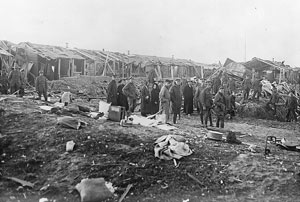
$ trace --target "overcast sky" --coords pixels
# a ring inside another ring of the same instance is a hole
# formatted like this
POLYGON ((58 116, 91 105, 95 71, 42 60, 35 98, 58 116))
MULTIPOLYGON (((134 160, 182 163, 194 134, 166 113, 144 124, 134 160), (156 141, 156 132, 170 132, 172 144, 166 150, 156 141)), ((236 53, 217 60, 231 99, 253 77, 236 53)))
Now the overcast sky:
POLYGON ((281 61, 285 60, 287 65, 300 66, 300 1, 296 0, 204 0, 62 0, 1 0, 0 14, 1 20, 0 39, 8 40, 17 43, 26 41, 43 44, 64 46, 67 41, 70 47, 90 49, 102 49, 127 53, 127 49, 133 54, 139 54, 163 56, 190 59, 204 63, 211 63, 224 62, 227 57, 237 61, 244 61, 246 52, 246 59, 249 60, 254 57, 281 61))

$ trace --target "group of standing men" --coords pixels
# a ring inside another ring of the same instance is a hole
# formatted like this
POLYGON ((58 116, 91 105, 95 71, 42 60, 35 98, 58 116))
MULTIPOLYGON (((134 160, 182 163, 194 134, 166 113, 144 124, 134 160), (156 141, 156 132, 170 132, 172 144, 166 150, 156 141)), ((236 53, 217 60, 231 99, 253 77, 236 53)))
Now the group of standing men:
MULTIPOLYGON (((17 94, 17 92, 20 97, 23 97, 25 93, 26 81, 26 76, 24 70, 25 69, 21 69, 17 62, 14 62, 11 70, 7 77, 6 69, 2 69, 0 72, 0 94, 8 94, 8 89, 10 93, 11 94, 17 94)), ((36 77, 35 83, 35 87, 39 97, 40 100, 42 95, 43 95, 45 99, 46 102, 47 100, 47 80, 45 76, 43 71, 39 71, 39 75, 40 76, 36 77)))
POLYGON ((159 112, 165 114, 166 118, 166 122, 168 122, 170 118, 170 113, 173 114, 173 124, 176 124, 179 116, 179 119, 183 101, 184 113, 189 116, 193 113, 194 108, 197 108, 200 115, 202 125, 207 126, 208 120, 210 121, 210 126, 213 126, 212 119, 212 109, 216 113, 217 121, 215 126, 223 128, 224 126, 224 121, 226 113, 231 110, 233 111, 235 107, 235 99, 234 94, 235 82, 231 79, 226 83, 221 83, 216 93, 212 92, 212 87, 215 87, 214 83, 208 82, 203 84, 199 82, 193 82, 189 79, 184 86, 180 78, 176 79, 173 81, 167 79, 163 84, 162 82, 156 83, 150 83, 145 80, 139 93, 131 76, 128 80, 121 79, 118 86, 114 76, 112 76, 112 81, 109 83, 107 91, 107 102, 113 105, 125 107, 129 117, 134 110, 137 103, 137 99, 141 98, 141 115, 146 116, 150 114, 155 114, 159 112), (229 92, 224 91, 225 84, 229 92), (213 95, 215 95, 215 99, 213 101, 213 95))
POLYGON ((9 74, 8 77, 5 69, 2 69, 0 73, 0 90, 1 94, 8 94, 8 89, 10 89, 10 93, 14 95, 17 91, 21 97, 22 95, 23 97, 26 84, 25 79, 25 74, 23 69, 20 69, 20 67, 16 61, 13 65, 12 69, 9 74))
POLYGON ((146 116, 149 114, 156 114, 159 110, 159 88, 158 84, 145 82, 140 92, 139 93, 134 80, 133 76, 127 79, 122 79, 118 81, 119 85, 117 85, 116 78, 114 74, 111 81, 108 86, 107 93, 107 102, 112 104, 114 106, 121 106, 125 108, 129 117, 134 111, 137 105, 137 100, 141 97, 141 115, 146 116))
MULTIPOLYGON (((243 81, 242 85, 243 89, 243 96, 244 100, 248 100, 249 98, 249 93, 251 89, 253 89, 253 93, 252 100, 257 100, 257 102, 262 94, 262 88, 264 80, 266 80, 265 77, 260 78, 258 76, 254 78, 253 83, 248 75, 246 77, 243 81)), ((296 110, 298 105, 294 90, 291 90, 289 93, 287 98, 285 102, 285 107, 287 108, 286 121, 289 122, 293 120, 297 122, 296 110)), ((272 93, 270 99, 267 103, 266 106, 268 110, 272 110, 274 115, 276 116, 277 108, 277 106, 281 98, 278 92, 276 87, 272 84, 272 93)))

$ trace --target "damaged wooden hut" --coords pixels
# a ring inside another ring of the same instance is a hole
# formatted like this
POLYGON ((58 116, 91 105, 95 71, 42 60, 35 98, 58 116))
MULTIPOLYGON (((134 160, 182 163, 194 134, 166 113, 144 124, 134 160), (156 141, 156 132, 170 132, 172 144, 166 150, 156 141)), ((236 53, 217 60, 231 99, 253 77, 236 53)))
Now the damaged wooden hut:
POLYGON ((84 74, 84 63, 85 59, 79 55, 68 49, 56 46, 43 45, 26 42, 21 42, 16 47, 16 58, 26 64, 25 72, 26 72, 29 83, 33 83, 34 80, 40 70, 43 70, 45 75, 48 80, 56 80, 62 77, 69 77, 84 74))
POLYGON ((131 75, 135 76, 136 75, 145 77, 150 74, 154 74, 154 77, 159 79, 166 78, 172 78, 176 77, 183 78, 188 78, 196 76, 203 79, 204 74, 203 72, 204 68, 204 64, 194 62, 194 61, 183 59, 178 59, 163 57, 150 56, 140 55, 131 55, 129 58, 130 69, 131 75))

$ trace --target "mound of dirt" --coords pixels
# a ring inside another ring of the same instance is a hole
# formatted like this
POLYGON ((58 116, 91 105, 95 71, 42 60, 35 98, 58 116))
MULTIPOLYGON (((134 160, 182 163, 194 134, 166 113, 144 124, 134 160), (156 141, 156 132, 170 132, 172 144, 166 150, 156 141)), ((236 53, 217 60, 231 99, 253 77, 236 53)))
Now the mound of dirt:
POLYGON ((154 157, 154 142, 156 138, 169 133, 155 128, 146 128, 139 126, 133 126, 129 128, 122 128, 118 123, 110 122, 101 123, 92 119, 78 115, 83 120, 88 123, 88 127, 80 130, 67 129, 56 125, 57 115, 40 113, 34 101, 27 100, 16 107, 14 103, 6 103, 6 107, 11 109, 5 115, 2 131, 5 136, 1 139, 6 144, 2 144, 1 163, 0 171, 2 176, 11 176, 31 182, 35 184, 34 190, 27 188, 18 189, 19 185, 12 181, 2 180, 0 188, 0 199, 5 200, 12 196, 21 201, 31 201, 43 197, 60 201, 79 201, 78 193, 72 191, 75 185, 85 178, 95 178, 102 177, 111 182, 117 187, 116 194, 121 195, 129 183, 134 185, 130 194, 134 196, 158 194, 168 191, 174 192, 193 191, 200 191, 206 194, 225 194, 231 192, 224 187, 228 182, 228 176, 225 171, 230 162, 237 154, 233 151, 228 149, 224 151, 206 144, 200 138, 195 142, 195 137, 187 136, 189 146, 195 150, 193 154, 178 161, 179 167, 175 167, 173 161, 163 161, 154 157), (66 141, 74 140, 76 145, 74 151, 69 153, 65 152, 66 141), (196 177, 202 183, 200 184, 190 178, 188 173, 196 177), (17 108, 27 108, 23 112, 15 110, 17 108))

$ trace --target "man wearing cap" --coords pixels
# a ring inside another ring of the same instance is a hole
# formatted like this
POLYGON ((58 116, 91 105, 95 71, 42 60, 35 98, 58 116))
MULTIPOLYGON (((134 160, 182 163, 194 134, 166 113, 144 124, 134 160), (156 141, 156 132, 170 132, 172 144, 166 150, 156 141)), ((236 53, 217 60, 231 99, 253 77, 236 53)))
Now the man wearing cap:
POLYGON ((45 73, 42 71, 43 70, 39 71, 39 75, 36 79, 35 83, 35 87, 39 97, 39 100, 41 100, 41 99, 42 94, 45 100, 46 102, 47 100, 47 80, 45 76, 43 74, 45 73))
POLYGON ((268 111, 270 109, 272 109, 272 106, 274 108, 273 113, 273 115, 276 115, 276 110, 277 106, 276 105, 279 101, 279 99, 280 97, 276 87, 273 87, 271 96, 269 102, 266 104, 267 106, 268 111))
POLYGON ((14 67, 10 73, 8 78, 10 85, 10 93, 12 94, 19 90, 21 85, 21 75, 18 64, 17 63, 16 61, 14 64, 14 67))
POLYGON ((112 106, 117 106, 117 86, 115 78, 115 75, 112 75, 112 79, 108 85, 107 92, 107 103, 111 103, 112 106))
POLYGON ((180 114, 182 99, 181 91, 180 86, 180 79, 176 79, 174 84, 170 89, 170 96, 171 106, 171 110, 173 114, 173 123, 176 124, 177 116, 178 115, 180 114))
POLYGON ((189 80, 187 85, 185 86, 183 91, 184 101, 184 111, 186 114, 186 115, 190 116, 193 112, 193 103, 194 105, 193 98, 193 91, 192 82, 193 81, 189 80))
POLYGON ((137 89, 133 81, 133 77, 130 77, 129 80, 130 81, 126 84, 122 90, 124 94, 125 95, 127 96, 129 105, 129 110, 128 115, 129 117, 131 113, 133 113, 136 106, 136 102, 138 97, 137 89))
POLYGON ((289 122, 293 120, 296 122, 297 122, 297 118, 296 113, 298 102, 297 104, 297 99, 294 94, 295 93, 292 89, 292 91, 290 91, 289 96, 286 101, 286 106, 288 110, 286 117, 286 121, 289 122))
POLYGON ((166 123, 168 122, 169 118, 169 112, 170 108, 169 110, 170 104, 170 94, 169 89, 171 85, 171 81, 170 80, 166 80, 165 83, 161 89, 159 94, 160 104, 160 111, 162 111, 162 113, 166 115, 166 123))
POLYGON ((224 127, 224 121, 226 110, 226 99, 224 95, 224 88, 221 86, 219 89, 219 91, 216 96, 214 100, 214 104, 215 106, 214 110, 217 116, 216 128, 217 127, 225 128, 224 127))
POLYGON ((151 111, 150 94, 149 84, 148 81, 144 81, 144 84, 142 88, 140 96, 141 98, 141 115, 145 117, 149 114, 150 114, 151 111))
POLYGON ((254 92, 252 98, 252 100, 255 100, 255 98, 258 102, 259 100, 259 98, 261 94, 262 90, 262 84, 261 82, 262 78, 261 80, 258 76, 254 81, 253 84, 253 88, 254 92))
POLYGON ((248 100, 249 96, 250 89, 252 85, 251 82, 251 81, 248 75, 245 76, 247 77, 243 80, 242 84, 243 88, 243 94, 244 100, 248 100))
POLYGON ((208 118, 210 122, 210 126, 213 126, 211 114, 211 111, 213 104, 212 96, 211 91, 211 84, 212 83, 208 82, 206 88, 203 89, 200 94, 200 101, 203 108, 204 118, 204 123, 206 128, 207 126, 208 118))
POLYGON ((203 87, 202 83, 199 82, 196 88, 194 99, 197 107, 199 110, 200 118, 202 126, 204 124, 203 119, 203 109, 200 99, 201 101, 200 97, 202 89, 203 91, 203 87))

